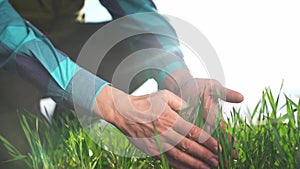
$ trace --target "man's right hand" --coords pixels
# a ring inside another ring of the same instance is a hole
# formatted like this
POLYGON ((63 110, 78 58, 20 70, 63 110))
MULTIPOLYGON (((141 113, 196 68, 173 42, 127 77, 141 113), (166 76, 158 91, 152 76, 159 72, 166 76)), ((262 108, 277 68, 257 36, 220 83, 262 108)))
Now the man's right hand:
POLYGON ((94 107, 94 112, 99 115, 105 120, 111 123, 124 133, 134 145, 147 154, 156 158, 160 158, 160 150, 157 144, 154 132, 155 131, 154 124, 159 135, 162 150, 170 165, 176 168, 209 168, 218 166, 218 158, 217 154, 218 150, 218 142, 203 130, 181 118, 176 112, 181 110, 188 105, 184 101, 174 94, 166 90, 164 90, 151 94, 140 96, 132 96, 110 86, 106 86, 97 97, 94 107))

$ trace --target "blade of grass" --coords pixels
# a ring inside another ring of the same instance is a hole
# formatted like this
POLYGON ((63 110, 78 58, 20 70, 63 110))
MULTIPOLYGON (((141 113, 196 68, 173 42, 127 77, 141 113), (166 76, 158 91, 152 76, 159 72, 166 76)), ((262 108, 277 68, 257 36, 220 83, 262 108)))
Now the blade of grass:
POLYGON ((169 169, 170 167, 168 162, 163 152, 162 146, 161 143, 159 134, 156 128, 156 126, 152 120, 152 123, 154 130, 155 137, 157 146, 158 146, 160 152, 161 162, 162 160, 162 165, 164 169, 169 169))

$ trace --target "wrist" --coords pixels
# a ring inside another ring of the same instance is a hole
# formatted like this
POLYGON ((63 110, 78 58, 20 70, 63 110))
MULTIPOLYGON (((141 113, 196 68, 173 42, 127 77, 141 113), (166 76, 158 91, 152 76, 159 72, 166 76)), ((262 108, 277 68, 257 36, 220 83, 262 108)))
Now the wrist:
MULTIPOLYGON (((117 112, 113 100, 113 90, 118 90, 116 89, 115 89, 111 86, 107 85, 109 86, 104 87, 101 91, 96 98, 93 109, 93 112, 98 115, 103 119, 110 123, 114 124, 116 122, 117 118, 116 119, 117 112)), ((120 92, 122 91, 117 91, 120 92)))
POLYGON ((163 80, 162 84, 160 84, 160 89, 167 89, 174 93, 174 94, 179 95, 180 93, 180 89, 185 83, 191 79, 193 79, 193 77, 188 69, 179 69, 181 70, 177 70, 171 73, 163 80))

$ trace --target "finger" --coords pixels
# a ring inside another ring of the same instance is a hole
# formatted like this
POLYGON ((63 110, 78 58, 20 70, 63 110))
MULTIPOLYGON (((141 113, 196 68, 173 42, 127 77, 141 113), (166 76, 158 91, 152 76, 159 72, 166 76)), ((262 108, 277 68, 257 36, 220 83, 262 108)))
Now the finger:
POLYGON ((195 118, 193 113, 194 109, 192 106, 190 106, 182 110, 177 113, 184 119, 189 122, 194 124, 194 122, 195 118))
POLYGON ((196 168, 196 165, 192 164, 195 163, 200 163, 201 166, 201 163, 203 168, 208 168, 208 165, 204 164, 202 161, 194 159, 192 156, 185 155, 185 153, 174 146, 171 146, 171 145, 164 142, 163 142, 160 144, 164 147, 171 147, 173 148, 169 148, 168 151, 164 152, 164 154, 160 154, 158 151, 158 154, 153 156, 155 159, 162 160, 162 155, 167 158, 168 164, 169 164, 174 168, 181 169, 192 168, 196 168))
POLYGON ((205 124, 203 128, 204 130, 204 131, 211 134, 212 132, 211 131, 213 130, 211 126, 211 125, 206 124, 206 126, 205 124))
POLYGON ((191 139, 194 141, 203 145, 207 148, 212 152, 216 154, 218 153, 218 144, 216 140, 203 130, 200 128, 184 120, 183 118, 179 117, 178 117, 173 127, 175 131, 176 131, 182 135, 186 136, 186 137, 191 139))
POLYGON ((165 90, 163 91, 165 96, 166 96, 168 105, 174 110, 177 111, 179 111, 187 107, 189 105, 186 102, 179 97, 173 93, 169 91, 165 90))
POLYGON ((180 150, 175 147, 165 153, 166 157, 171 165, 172 166, 175 168, 192 168, 199 169, 197 168, 209 169, 210 167, 209 165, 204 162, 199 160, 192 156, 180 150))
POLYGON ((213 167, 217 167, 218 165, 218 157, 217 155, 213 153, 205 147, 192 140, 185 138, 175 147, 177 147, 187 153, 197 158, 202 160, 206 163, 213 167))
MULTIPOLYGON (((170 165, 171 166, 174 168, 179 169, 185 169, 188 167, 186 165, 179 162, 179 161, 172 159, 174 158, 166 157, 168 162, 170 165)), ((154 156, 155 159, 161 160, 161 158, 162 160, 161 155, 154 156)))
POLYGON ((238 103, 242 102, 244 98, 242 94, 234 90, 229 89, 224 87, 222 87, 222 90, 221 99, 228 102, 234 103, 238 103))
POLYGON ((243 95, 240 93, 236 91, 229 89, 225 87, 219 82, 216 80, 211 79, 209 80, 212 97, 213 96, 217 98, 220 98, 225 101, 235 103, 239 103, 243 101, 243 95))
POLYGON ((161 137, 163 141, 163 142, 167 142, 174 146, 175 146, 186 153, 191 155, 196 158, 200 159, 205 162, 211 166, 217 167, 218 165, 218 156, 212 152, 203 145, 200 144, 196 142, 191 139, 189 139, 173 130, 169 130, 167 134, 166 135, 161 137))

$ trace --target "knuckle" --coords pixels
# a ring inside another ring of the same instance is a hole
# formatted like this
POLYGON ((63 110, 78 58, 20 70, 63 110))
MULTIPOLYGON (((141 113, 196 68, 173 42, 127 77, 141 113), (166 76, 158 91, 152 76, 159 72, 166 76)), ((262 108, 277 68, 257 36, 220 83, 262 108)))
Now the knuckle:
POLYGON ((174 154, 173 155, 173 159, 177 161, 181 159, 181 154, 180 153, 176 153, 174 154))
POLYGON ((183 140, 181 143, 181 148, 185 151, 190 151, 191 146, 191 142, 187 141, 188 140, 183 140))
POLYGON ((181 156, 181 153, 177 152, 176 149, 176 148, 173 147, 173 148, 166 152, 167 157, 169 157, 173 160, 177 161, 183 158, 181 156))
POLYGON ((199 133, 197 128, 194 126, 193 126, 188 134, 188 137, 194 139, 194 141, 197 137, 198 133, 199 133))
POLYGON ((204 131, 202 130, 197 139, 198 139, 198 142, 202 144, 207 144, 208 142, 209 141, 210 141, 211 136, 204 131))

